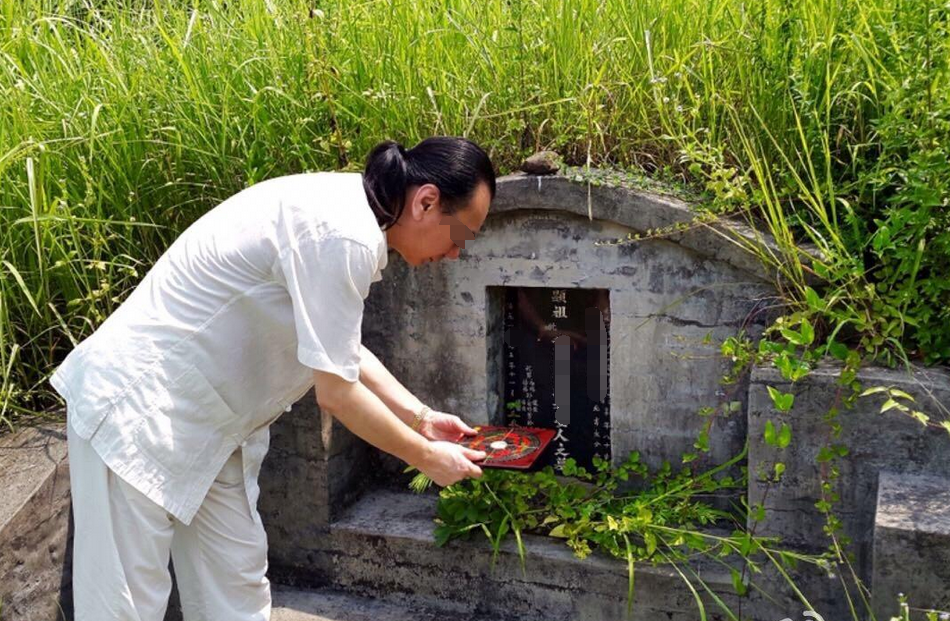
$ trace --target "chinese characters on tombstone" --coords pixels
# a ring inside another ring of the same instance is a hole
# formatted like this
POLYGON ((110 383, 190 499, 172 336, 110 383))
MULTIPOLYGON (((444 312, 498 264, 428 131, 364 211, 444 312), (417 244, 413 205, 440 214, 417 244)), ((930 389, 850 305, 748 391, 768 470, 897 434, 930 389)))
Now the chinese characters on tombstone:
POLYGON ((578 465, 591 469, 594 456, 609 460, 611 456, 608 376, 609 360, 609 291, 602 289, 559 289, 524 287, 505 288, 503 328, 503 370, 505 381, 505 424, 551 428, 557 431, 551 447, 539 461, 539 466, 551 465, 560 471, 566 458, 574 458, 578 465))

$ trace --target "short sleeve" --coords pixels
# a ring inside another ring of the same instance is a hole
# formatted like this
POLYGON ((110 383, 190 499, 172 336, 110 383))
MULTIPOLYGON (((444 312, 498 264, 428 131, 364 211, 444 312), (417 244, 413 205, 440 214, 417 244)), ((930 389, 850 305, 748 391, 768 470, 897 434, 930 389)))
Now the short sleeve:
POLYGON ((377 267, 375 255, 364 244, 345 238, 312 239, 308 236, 281 251, 277 267, 283 276, 293 307, 293 315, 298 342, 297 349, 298 360, 308 367, 337 375, 350 382, 358 381, 359 374, 361 328, 364 302, 377 267))

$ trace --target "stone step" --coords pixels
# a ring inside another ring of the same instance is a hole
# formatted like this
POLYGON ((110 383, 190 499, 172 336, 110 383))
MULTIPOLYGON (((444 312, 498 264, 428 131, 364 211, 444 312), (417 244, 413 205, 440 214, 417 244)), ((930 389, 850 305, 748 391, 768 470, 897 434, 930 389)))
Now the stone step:
POLYGON ((363 597, 331 589, 318 589, 310 590, 274 585, 272 592, 273 598, 273 607, 271 621, 441 621, 449 619, 453 621, 508 621, 504 618, 494 617, 490 619, 483 616, 460 614, 453 612, 433 609, 417 602, 406 599, 394 600, 363 597))
POLYGON ((937 476, 900 474, 884 471, 879 476, 873 545, 873 586, 874 606, 879 618, 887 618, 897 609, 898 593, 904 593, 911 607, 950 612, 950 478, 937 476))
MULTIPOLYGON (((626 616, 628 574, 626 562, 596 554, 579 560, 561 540, 529 535, 524 537, 527 554, 523 573, 514 541, 504 543, 493 568, 491 547, 483 536, 472 541, 454 541, 441 548, 435 545, 433 536, 436 496, 380 490, 367 493, 331 526, 327 551, 332 558, 332 575, 326 577, 333 586, 368 596, 407 595, 438 607, 452 606, 460 614, 484 614, 494 618, 598 621, 643 620, 693 621, 699 617, 695 597, 672 567, 639 563, 636 568, 633 614, 626 616)), ((699 565, 692 566, 710 587, 734 608, 736 606, 730 574, 720 566, 699 565)), ((704 599, 709 620, 722 618, 712 599, 704 599)))
POLYGON ((24 425, 17 433, 0 435, 0 609, 1 619, 58 619, 61 607, 69 614, 71 598, 71 582, 63 578, 70 570, 70 561, 67 554, 71 547, 69 471, 64 423, 36 421, 32 427, 28 427, 24 425))

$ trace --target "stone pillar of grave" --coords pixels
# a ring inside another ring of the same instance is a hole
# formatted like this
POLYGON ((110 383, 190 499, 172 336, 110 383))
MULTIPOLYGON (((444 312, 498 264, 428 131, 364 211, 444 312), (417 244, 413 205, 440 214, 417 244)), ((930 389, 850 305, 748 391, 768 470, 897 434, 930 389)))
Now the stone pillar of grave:
POLYGON ((268 535, 270 572, 271 578, 284 583, 303 582, 316 585, 323 583, 329 574, 329 561, 325 551, 330 524, 361 494, 371 479, 376 457, 370 446, 352 434, 335 419, 320 410, 312 390, 271 426, 271 444, 260 477, 261 496, 258 506, 268 535))
MULTIPOLYGON (((754 368, 749 389, 748 429, 749 439, 749 503, 765 505, 765 520, 751 526, 759 536, 780 536, 782 547, 809 553, 821 553, 832 541, 824 531, 825 517, 815 505, 822 497, 821 482, 832 466, 818 457, 829 440, 848 448, 848 452, 834 461, 840 475, 834 487, 840 497, 833 510, 842 527, 839 534, 851 539, 847 550, 853 557, 854 574, 870 589, 873 575, 878 572, 874 551, 877 546, 880 559, 895 546, 874 539, 879 537, 879 482, 883 472, 908 480, 923 475, 950 481, 950 456, 947 433, 943 428, 927 427, 895 410, 880 413, 884 395, 861 398, 851 410, 842 408, 836 420, 841 426, 841 434, 834 439, 826 415, 831 406, 840 406, 839 366, 827 365, 815 369, 808 377, 793 384, 772 367, 754 368), (784 422, 792 428, 792 442, 782 451, 764 442, 764 429, 769 420, 778 429, 784 422), (791 412, 777 412, 768 393, 768 387, 796 395, 791 412), (780 480, 757 474, 773 472, 774 462, 785 463, 785 471, 780 480)), ((863 387, 884 386, 898 389, 915 397, 912 405, 941 420, 950 401, 950 373, 940 368, 916 368, 912 376, 905 371, 866 366, 856 377, 863 387)), ((824 619, 851 619, 846 599, 842 595, 842 574, 852 588, 856 607, 866 616, 847 568, 829 572, 801 564, 794 574, 799 589, 824 619)), ((780 604, 762 599, 756 604, 754 618, 800 618, 801 606, 782 577, 771 572, 757 581, 771 589, 773 596, 785 593, 788 597, 776 597, 780 604)), ((928 605, 935 605, 947 595, 922 589, 914 594, 928 605)), ((905 568, 909 575, 928 567, 915 559, 905 568)), ((875 593, 879 614, 887 607, 875 593)), ((897 601, 893 599, 889 612, 896 613, 897 601)))

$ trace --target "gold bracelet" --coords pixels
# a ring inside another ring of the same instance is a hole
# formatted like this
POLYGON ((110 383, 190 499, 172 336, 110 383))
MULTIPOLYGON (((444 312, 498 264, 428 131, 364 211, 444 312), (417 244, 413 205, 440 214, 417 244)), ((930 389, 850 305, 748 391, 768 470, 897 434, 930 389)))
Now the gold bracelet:
POLYGON ((428 405, 424 405, 414 416, 410 427, 413 431, 417 431, 428 414, 432 410, 428 405))

